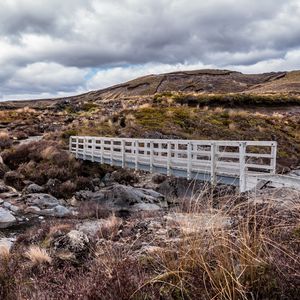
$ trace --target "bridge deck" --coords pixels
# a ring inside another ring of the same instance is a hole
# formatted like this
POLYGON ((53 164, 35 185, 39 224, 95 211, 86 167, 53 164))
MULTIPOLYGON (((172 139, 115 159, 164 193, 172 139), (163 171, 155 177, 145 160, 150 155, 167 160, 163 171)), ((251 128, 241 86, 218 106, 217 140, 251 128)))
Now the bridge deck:
POLYGON ((70 139, 70 151, 75 154, 77 158, 101 163, 147 171, 188 178, 209 181, 214 184, 218 182, 228 184, 232 184, 240 187, 241 192, 248 190, 256 185, 258 176, 265 175, 275 174, 276 164, 276 154, 277 144, 273 141, 215 141, 181 140, 139 139, 98 137, 82 136, 72 136, 70 139))

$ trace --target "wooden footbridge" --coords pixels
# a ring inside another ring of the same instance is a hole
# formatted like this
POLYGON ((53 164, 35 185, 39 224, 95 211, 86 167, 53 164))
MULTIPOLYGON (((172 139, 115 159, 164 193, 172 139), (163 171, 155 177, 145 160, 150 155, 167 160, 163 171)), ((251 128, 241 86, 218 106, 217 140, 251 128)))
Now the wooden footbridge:
MULTIPOLYGON (((260 182, 264 182, 275 176, 276 168, 276 163, 277 143, 274 141, 231 141, 187 140, 143 139, 98 137, 86 136, 70 136, 70 152, 76 155, 76 158, 115 166, 171 175, 178 177, 184 177, 188 179, 195 179, 209 181, 213 184, 220 183, 239 186, 240 193, 254 188, 260 182)), ((286 177, 285 181, 289 181, 286 177)))

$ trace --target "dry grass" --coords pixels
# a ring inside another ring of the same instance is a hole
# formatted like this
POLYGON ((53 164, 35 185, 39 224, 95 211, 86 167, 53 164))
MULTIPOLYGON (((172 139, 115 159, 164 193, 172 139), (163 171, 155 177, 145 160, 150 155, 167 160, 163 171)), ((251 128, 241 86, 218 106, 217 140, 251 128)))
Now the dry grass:
POLYGON ((234 123, 230 123, 228 126, 229 129, 234 131, 235 130, 237 129, 237 125, 234 123))
MULTIPOLYGON (((158 275, 152 278, 147 284, 158 285, 168 294, 177 294, 179 299, 219 299, 235 300, 242 299, 260 299, 260 294, 264 300, 268 294, 273 299, 278 299, 278 294, 282 293, 280 284, 280 273, 285 272, 284 276, 291 275, 288 280, 295 285, 300 275, 300 264, 298 258, 299 252, 294 249, 290 249, 285 243, 289 245, 291 241, 281 241, 277 238, 287 232, 293 230, 300 219, 300 210, 293 208, 294 222, 288 220, 282 221, 273 211, 277 209, 272 202, 259 208, 252 200, 235 205, 231 205, 227 202, 217 209, 211 207, 211 201, 207 197, 206 213, 200 213, 199 208, 203 211, 204 205, 199 206, 195 205, 186 213, 184 219, 179 213, 175 218, 181 232, 180 242, 177 247, 168 247, 161 252, 156 254, 154 258, 158 266, 156 271, 158 275), (237 224, 233 223, 229 227, 228 222, 220 222, 224 219, 239 220, 237 224), (280 263, 284 265, 285 271, 281 270, 279 265, 274 260, 276 256, 280 257, 280 263)), ((199 203, 203 195, 194 200, 199 203)), ((230 202, 236 202, 231 197, 230 202)), ((294 293, 291 299, 296 299, 294 293)))
POLYGON ((53 146, 50 146, 46 147, 43 151, 42 149, 41 156, 42 158, 46 160, 51 160, 56 156, 59 154, 57 148, 53 146))
POLYGON ((28 258, 32 263, 34 265, 51 264, 52 260, 52 259, 45 249, 41 248, 38 246, 31 246, 25 254, 24 254, 26 258, 28 258))
POLYGON ((113 239, 117 234, 121 225, 122 225, 122 219, 117 217, 113 214, 105 220, 105 221, 101 227, 99 232, 101 237, 108 239, 113 239))
POLYGON ((8 245, 1 245, 0 248, 0 260, 3 261, 8 261, 10 257, 10 249, 8 245))

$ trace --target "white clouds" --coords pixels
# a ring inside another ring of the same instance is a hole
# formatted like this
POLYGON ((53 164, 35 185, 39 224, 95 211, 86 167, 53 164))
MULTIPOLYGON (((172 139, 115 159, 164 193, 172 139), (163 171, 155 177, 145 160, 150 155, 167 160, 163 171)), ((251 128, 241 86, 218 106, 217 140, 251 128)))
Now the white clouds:
POLYGON ((6 81, 5 86, 6 92, 4 98, 11 97, 11 90, 13 95, 18 95, 12 91, 18 91, 20 94, 28 96, 31 98, 33 97, 29 95, 35 95, 35 97, 41 97, 41 95, 52 95, 54 90, 57 95, 64 93, 70 94, 68 93, 78 90, 83 83, 87 74, 87 70, 81 69, 74 67, 65 67, 56 63, 37 62, 26 66, 26 67, 18 69, 10 79, 6 81))
POLYGON ((103 87, 142 75, 171 71, 184 68, 188 69, 213 66, 221 68, 231 68, 253 72, 268 71, 279 68, 288 69, 299 65, 295 56, 300 46, 300 0, 238 0, 221 0, 199 1, 174 0, 42 0, 0 0, 0 94, 9 95, 28 94, 32 85, 32 93, 69 93, 72 88, 74 92, 91 88, 95 89, 103 87), (101 70, 93 78, 86 81, 85 76, 89 69, 97 69, 101 70), (57 80, 47 73, 47 66, 52 74, 57 72, 57 80))

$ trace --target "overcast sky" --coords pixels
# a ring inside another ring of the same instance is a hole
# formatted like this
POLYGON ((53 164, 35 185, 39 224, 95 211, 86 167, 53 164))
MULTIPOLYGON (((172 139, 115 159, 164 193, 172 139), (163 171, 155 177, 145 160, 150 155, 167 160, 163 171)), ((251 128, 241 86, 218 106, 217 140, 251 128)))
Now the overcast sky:
POLYGON ((53 97, 69 95, 102 88, 143 75, 178 70, 209 68, 231 69, 249 73, 300 69, 300 0, 119 0, 0 0, 0 100, 12 99, 53 97))

